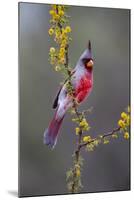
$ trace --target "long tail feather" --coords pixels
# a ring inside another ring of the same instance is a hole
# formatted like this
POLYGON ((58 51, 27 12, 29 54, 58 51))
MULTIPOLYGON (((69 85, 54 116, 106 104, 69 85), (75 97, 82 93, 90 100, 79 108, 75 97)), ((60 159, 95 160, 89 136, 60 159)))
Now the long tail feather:
POLYGON ((44 144, 45 144, 51 147, 52 148, 54 148, 56 144, 59 131, 59 129, 63 120, 64 116, 60 119, 57 120, 56 118, 56 114, 55 113, 54 117, 51 122, 48 128, 45 130, 44 135, 44 144))

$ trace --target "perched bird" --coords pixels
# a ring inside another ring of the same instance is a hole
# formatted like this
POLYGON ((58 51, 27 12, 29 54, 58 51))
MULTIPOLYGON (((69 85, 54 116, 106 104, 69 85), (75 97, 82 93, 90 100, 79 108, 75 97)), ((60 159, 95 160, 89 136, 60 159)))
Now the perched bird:
MULTIPOLYGON (((74 92, 74 96, 77 102, 79 103, 83 102, 86 98, 91 92, 93 85, 93 60, 91 50, 91 44, 89 40, 88 48, 83 52, 78 61, 72 73, 71 79, 71 83, 73 87, 74 92)), ((53 106, 53 108, 56 108, 56 111, 52 120, 49 125, 49 127, 45 130, 44 135, 44 143, 52 148, 56 145, 58 133, 59 133, 59 129, 62 123, 64 117, 68 109, 73 106, 73 101, 72 97, 68 93, 66 85, 67 85, 67 80, 62 87, 60 89, 55 99, 53 106)))

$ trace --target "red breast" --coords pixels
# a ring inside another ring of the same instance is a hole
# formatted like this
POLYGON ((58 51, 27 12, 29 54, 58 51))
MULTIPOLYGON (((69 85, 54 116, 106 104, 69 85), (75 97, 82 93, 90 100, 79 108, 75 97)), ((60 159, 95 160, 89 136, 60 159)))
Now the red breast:
POLYGON ((87 95, 88 95, 91 90, 92 86, 92 81, 91 77, 88 76, 90 75, 87 75, 81 78, 77 88, 76 89, 76 93, 75 94, 77 98, 78 96, 78 101, 80 102, 84 100, 87 95))

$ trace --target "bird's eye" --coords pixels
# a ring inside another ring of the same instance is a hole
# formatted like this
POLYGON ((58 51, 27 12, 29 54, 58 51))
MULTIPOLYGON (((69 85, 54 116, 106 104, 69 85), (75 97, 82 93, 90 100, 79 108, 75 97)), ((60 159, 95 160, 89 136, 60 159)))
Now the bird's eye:
POLYGON ((83 58, 82 60, 84 64, 85 65, 87 65, 85 64, 91 60, 87 58, 83 58))

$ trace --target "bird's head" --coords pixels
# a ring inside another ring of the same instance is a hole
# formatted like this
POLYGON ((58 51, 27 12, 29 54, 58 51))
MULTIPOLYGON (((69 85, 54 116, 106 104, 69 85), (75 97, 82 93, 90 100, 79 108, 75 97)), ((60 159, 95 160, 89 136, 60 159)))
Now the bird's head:
POLYGON ((94 64, 92 56, 91 47, 91 43, 89 40, 88 47, 83 53, 80 58, 80 61, 83 66, 88 70, 92 70, 94 64))
POLYGON ((82 60, 83 63, 86 69, 92 69, 94 64, 93 59, 89 58, 91 59, 86 58, 82 60))

